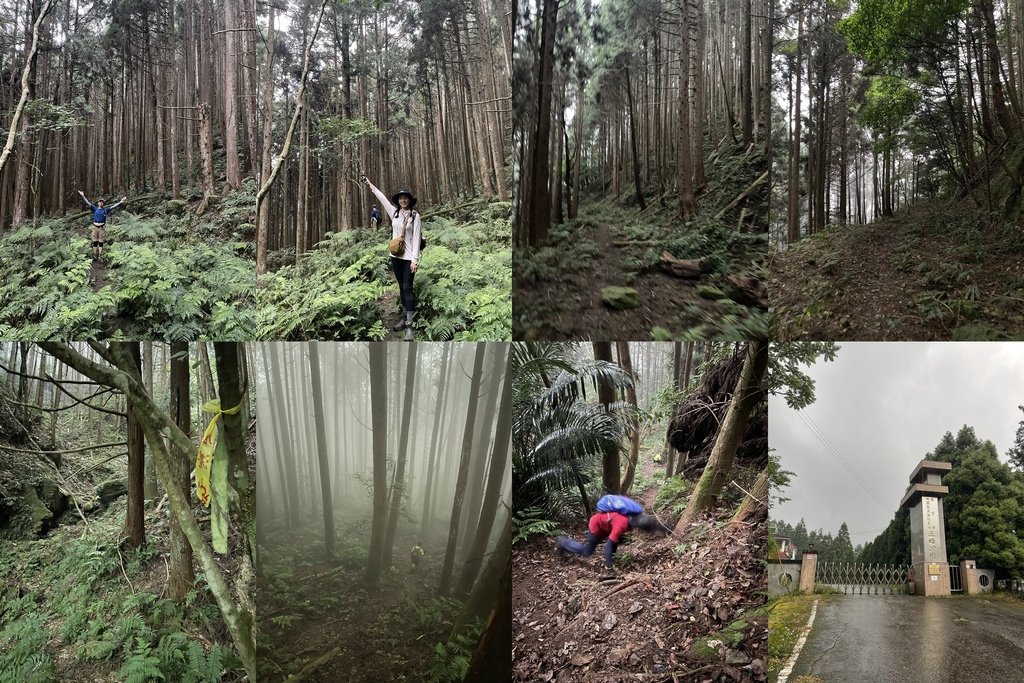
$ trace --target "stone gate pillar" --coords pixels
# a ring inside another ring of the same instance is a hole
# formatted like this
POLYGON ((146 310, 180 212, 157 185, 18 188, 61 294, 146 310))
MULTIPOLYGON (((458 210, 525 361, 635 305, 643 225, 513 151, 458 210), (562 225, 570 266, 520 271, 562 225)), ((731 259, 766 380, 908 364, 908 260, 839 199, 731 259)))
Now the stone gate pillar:
POLYGON ((950 580, 945 541, 944 515, 942 498, 948 493, 948 488, 941 483, 942 476, 952 469, 951 463, 923 460, 916 466, 910 477, 910 484, 900 506, 908 508, 910 512, 912 564, 914 571, 916 594, 926 596, 950 596, 950 580))
POLYGON ((814 593, 816 571, 817 553, 813 548, 809 548, 802 553, 801 562, 801 571, 799 581, 799 592, 809 594, 814 593))

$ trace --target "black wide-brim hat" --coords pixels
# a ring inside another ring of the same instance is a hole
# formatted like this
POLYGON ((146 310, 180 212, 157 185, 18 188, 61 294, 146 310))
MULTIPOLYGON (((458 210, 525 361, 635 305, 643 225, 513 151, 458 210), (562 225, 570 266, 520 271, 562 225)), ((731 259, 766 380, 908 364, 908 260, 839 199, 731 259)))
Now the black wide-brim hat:
POLYGON ((410 209, 415 207, 417 201, 416 197, 408 190, 402 189, 395 193, 392 197, 392 204, 397 207, 399 206, 399 200, 400 196, 405 195, 409 197, 410 203, 410 209))

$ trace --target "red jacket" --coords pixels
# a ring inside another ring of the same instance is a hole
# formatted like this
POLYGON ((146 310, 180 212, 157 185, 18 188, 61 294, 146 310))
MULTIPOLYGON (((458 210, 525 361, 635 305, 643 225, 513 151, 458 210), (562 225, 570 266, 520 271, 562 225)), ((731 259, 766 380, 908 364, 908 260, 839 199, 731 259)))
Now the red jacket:
POLYGON ((616 543, 620 542, 623 535, 629 530, 630 526, 629 517, 615 512, 597 512, 589 519, 589 530, 599 541, 608 538, 616 543))

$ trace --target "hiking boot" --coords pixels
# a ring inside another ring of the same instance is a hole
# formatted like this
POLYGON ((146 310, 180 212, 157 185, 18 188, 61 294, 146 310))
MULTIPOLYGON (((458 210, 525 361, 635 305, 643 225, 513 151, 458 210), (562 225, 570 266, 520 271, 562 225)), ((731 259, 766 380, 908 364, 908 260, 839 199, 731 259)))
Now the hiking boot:
POLYGON ((400 331, 406 328, 407 326, 406 314, 403 311, 403 313, 395 324, 390 328, 394 331, 400 331))
POLYGON ((410 342, 414 340, 414 334, 413 325, 414 313, 410 312, 406 312, 405 319, 406 327, 405 325, 406 333, 404 337, 404 341, 408 341, 410 342))

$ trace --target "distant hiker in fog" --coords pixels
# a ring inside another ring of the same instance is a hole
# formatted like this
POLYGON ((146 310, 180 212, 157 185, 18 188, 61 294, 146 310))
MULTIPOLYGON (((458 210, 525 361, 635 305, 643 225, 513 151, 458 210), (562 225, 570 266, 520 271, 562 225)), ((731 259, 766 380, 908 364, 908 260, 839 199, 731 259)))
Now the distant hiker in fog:
POLYGON ((598 543, 605 541, 604 552, 605 568, 608 575, 614 575, 613 556, 623 537, 633 528, 651 532, 664 528, 654 517, 643 513, 643 507, 637 502, 625 496, 617 495, 607 495, 598 500, 596 512, 590 518, 585 542, 578 542, 565 536, 556 537, 556 547, 559 555, 570 553, 587 558, 592 555, 598 543))
POLYGON ((371 210, 370 214, 371 228, 376 229, 380 221, 380 213, 378 208, 375 204, 371 210))
POLYGON ((127 197, 122 197, 120 201, 109 207, 105 207, 105 199, 100 198, 95 205, 85 196, 84 191, 79 190, 79 194, 92 211, 92 241, 91 246, 94 259, 99 259, 102 255, 102 250, 104 242, 104 233, 107 216, 126 202, 127 197))
POLYGON ((420 561, 424 554, 424 551, 417 540, 410 552, 410 557, 413 568, 414 571, 418 569, 420 561))
POLYGON ((404 341, 414 341, 413 327, 416 301, 413 286, 414 276, 417 270, 420 252, 423 246, 420 215, 414 210, 417 200, 410 191, 402 189, 392 196, 390 201, 384 193, 371 183, 367 176, 362 176, 365 182, 391 217, 392 227, 392 238, 389 244, 392 268, 400 288, 400 295, 405 317, 400 319, 391 328, 395 331, 406 330, 404 341))

